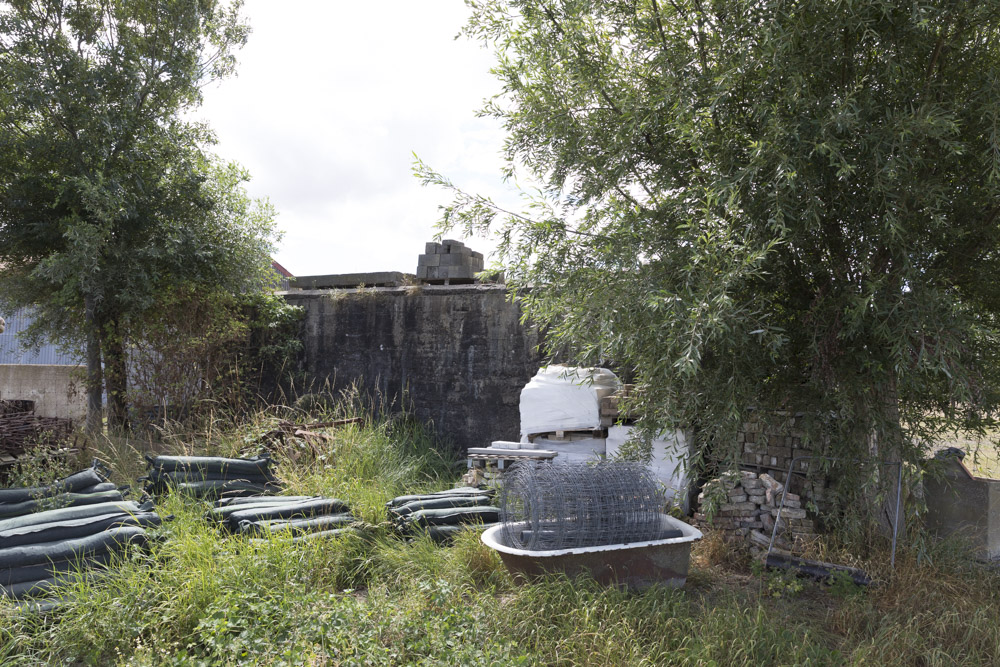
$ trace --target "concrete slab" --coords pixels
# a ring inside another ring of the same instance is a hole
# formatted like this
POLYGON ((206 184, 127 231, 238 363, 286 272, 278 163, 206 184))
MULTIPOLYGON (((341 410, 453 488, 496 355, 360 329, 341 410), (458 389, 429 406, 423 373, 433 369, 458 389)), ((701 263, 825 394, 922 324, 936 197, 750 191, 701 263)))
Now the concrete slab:
POLYGON ((929 470, 924 479, 924 493, 927 506, 926 525, 929 530, 941 536, 958 534, 970 539, 978 557, 990 560, 1000 558, 1000 481, 975 477, 956 456, 942 460, 936 460, 928 463, 929 470))
POLYGON ((79 420, 86 416, 86 396, 82 388, 83 368, 71 366, 29 364, 1 364, 0 369, 0 398, 7 400, 31 400, 35 402, 35 414, 41 417, 54 417, 79 420))
POLYGON ((470 267, 466 266, 455 266, 453 267, 447 267, 447 274, 442 274, 442 277, 446 277, 449 279, 463 279, 470 280, 474 278, 475 271, 470 267))
POLYGON ((454 267, 463 266, 466 258, 460 254, 446 254, 437 256, 440 260, 440 266, 454 267))
POLYGON ((392 271, 388 272, 376 272, 306 276, 302 276, 291 279, 291 287, 308 290, 313 289, 352 288, 363 285, 369 287, 389 287, 400 286, 406 283, 408 278, 414 278, 413 274, 407 274, 400 272, 392 271))

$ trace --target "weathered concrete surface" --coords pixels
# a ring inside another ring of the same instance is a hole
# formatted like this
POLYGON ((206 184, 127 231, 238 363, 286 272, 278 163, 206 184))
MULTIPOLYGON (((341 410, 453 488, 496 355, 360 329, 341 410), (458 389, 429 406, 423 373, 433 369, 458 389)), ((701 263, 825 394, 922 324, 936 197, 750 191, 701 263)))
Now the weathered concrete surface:
POLYGON ((290 279, 290 285, 296 288, 306 290, 332 288, 347 288, 363 286, 370 287, 377 286, 382 287, 403 285, 406 281, 415 278, 412 274, 391 271, 389 272, 375 272, 294 277, 290 279))
POLYGON ((456 449, 487 446, 494 440, 519 438, 519 391, 538 370, 542 357, 536 349, 541 337, 534 328, 520 325, 520 309, 506 300, 506 288, 501 285, 469 285, 288 292, 285 297, 290 304, 304 307, 304 369, 316 388, 327 380, 338 391, 359 380, 364 391, 376 393, 399 408, 404 392, 417 418, 432 423, 439 435, 452 442, 456 449))
POLYGON ((86 415, 86 397, 82 389, 77 391, 77 378, 73 375, 78 367, 62 365, 20 364, 0 364, 0 398, 5 399, 35 400, 35 414, 42 417, 54 417, 78 420, 86 415))
POLYGON ((940 462, 944 474, 940 477, 929 475, 924 482, 924 492, 927 505, 926 525, 931 531, 943 536, 957 533, 969 538, 979 557, 992 560, 1000 558, 1000 481, 974 477, 958 458, 950 458, 940 462))

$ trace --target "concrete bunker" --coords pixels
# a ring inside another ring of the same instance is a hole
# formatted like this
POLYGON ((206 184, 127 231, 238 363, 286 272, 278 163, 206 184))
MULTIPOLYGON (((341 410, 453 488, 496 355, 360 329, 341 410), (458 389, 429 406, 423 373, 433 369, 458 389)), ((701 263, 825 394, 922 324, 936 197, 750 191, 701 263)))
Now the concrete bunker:
POLYGON ((977 477, 963 463, 964 452, 960 450, 946 450, 945 456, 939 455, 931 464, 934 468, 925 476, 924 491, 927 508, 926 525, 931 532, 943 537, 957 535, 969 539, 977 557, 986 560, 1000 560, 1000 480, 977 477))

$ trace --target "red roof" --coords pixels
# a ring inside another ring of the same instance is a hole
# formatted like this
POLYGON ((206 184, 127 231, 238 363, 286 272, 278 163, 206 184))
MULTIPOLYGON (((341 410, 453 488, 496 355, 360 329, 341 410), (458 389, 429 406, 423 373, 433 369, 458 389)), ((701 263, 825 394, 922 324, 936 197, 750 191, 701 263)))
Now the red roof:
POLYGON ((295 277, 291 273, 280 264, 276 261, 272 259, 271 261, 272 267, 275 270, 285 278, 290 278, 295 277))

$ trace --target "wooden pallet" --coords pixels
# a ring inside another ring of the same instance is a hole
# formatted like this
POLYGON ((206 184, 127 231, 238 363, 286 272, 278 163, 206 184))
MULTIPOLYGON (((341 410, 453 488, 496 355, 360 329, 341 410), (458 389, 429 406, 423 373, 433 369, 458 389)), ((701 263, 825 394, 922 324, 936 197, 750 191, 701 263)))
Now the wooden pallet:
POLYGON ((485 468, 491 463, 495 463, 498 470, 503 471, 508 464, 526 460, 549 461, 556 457, 557 452, 546 450, 532 450, 528 449, 512 450, 498 449, 494 451, 487 451, 494 448, 470 448, 467 461, 468 468, 478 467, 485 468))

